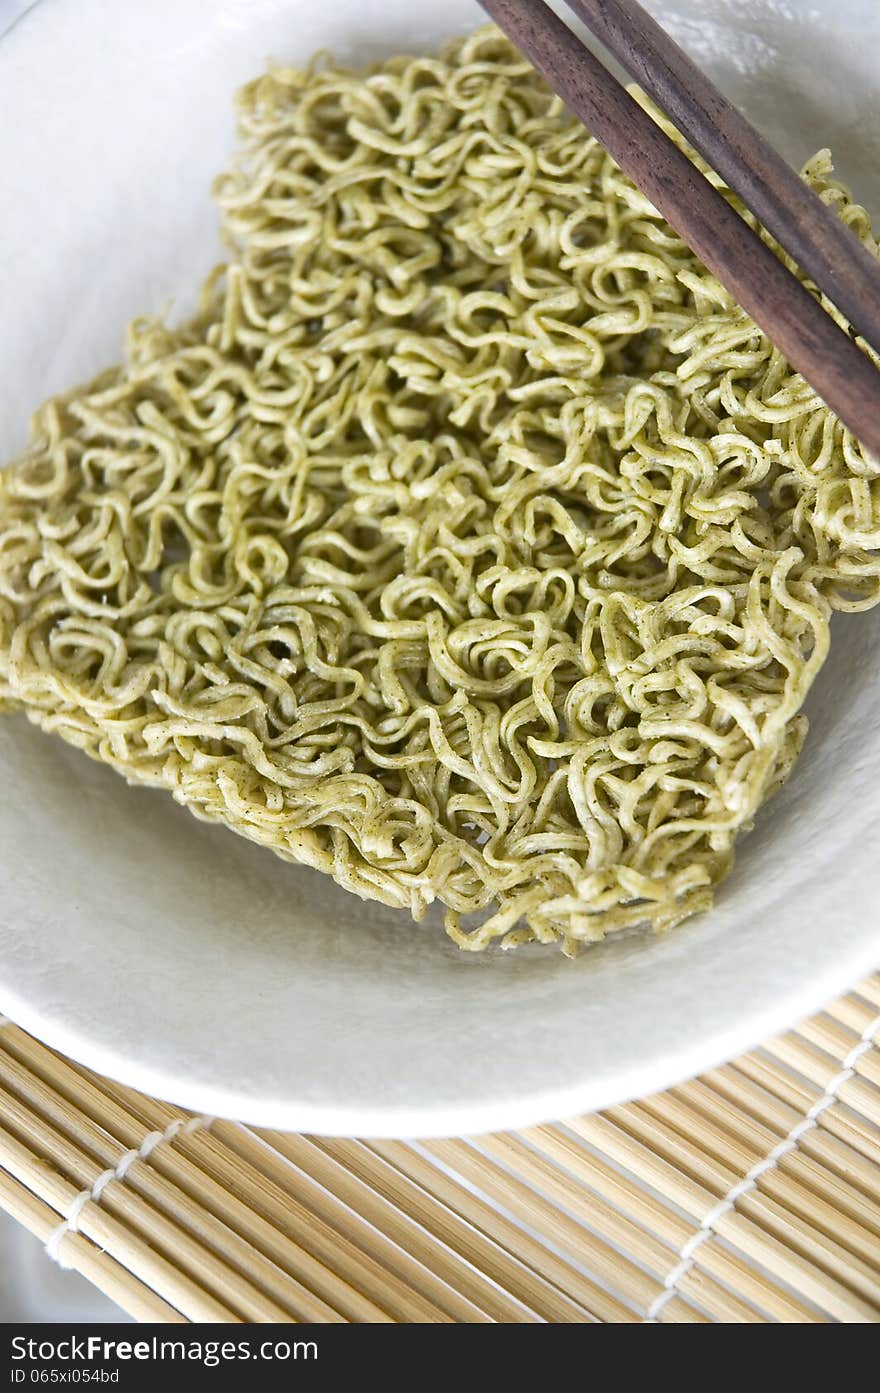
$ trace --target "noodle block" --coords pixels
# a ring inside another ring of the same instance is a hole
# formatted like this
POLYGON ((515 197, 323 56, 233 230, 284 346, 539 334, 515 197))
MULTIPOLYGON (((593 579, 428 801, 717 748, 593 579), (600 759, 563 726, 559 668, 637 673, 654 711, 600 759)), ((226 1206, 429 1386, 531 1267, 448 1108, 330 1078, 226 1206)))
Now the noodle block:
MULTIPOLYGON (((361 73, 318 60, 308 70, 272 69, 239 95, 240 151, 215 186, 229 259, 208 277, 197 316, 176 328, 148 316, 130 325, 123 363, 40 407, 27 452, 0 475, 0 701, 137 783, 165 788, 194 813, 330 875, 348 890, 421 917, 434 900, 445 906, 447 931, 466 950, 536 940, 576 948, 637 924, 663 931, 709 905, 743 830, 792 769, 805 734, 804 699, 828 652, 831 612, 870 607, 880 596, 880 480, 856 441, 507 42, 490 25, 433 57, 395 58, 361 73)), ((868 217, 834 178, 827 152, 810 162, 804 177, 876 254, 868 217)))

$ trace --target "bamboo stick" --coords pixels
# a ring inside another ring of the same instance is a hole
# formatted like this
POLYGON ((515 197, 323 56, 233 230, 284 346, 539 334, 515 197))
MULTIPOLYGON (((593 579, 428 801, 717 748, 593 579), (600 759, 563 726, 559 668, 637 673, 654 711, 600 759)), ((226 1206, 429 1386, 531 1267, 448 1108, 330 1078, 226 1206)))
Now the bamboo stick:
MULTIPOLYGON (((824 1092, 834 1072, 833 1067, 830 1071, 827 1059, 813 1047, 793 1034, 786 1037, 777 1037, 766 1044, 763 1048, 768 1054, 795 1069, 824 1092)), ((847 1104, 875 1127, 880 1126, 880 1092, 863 1078, 857 1077, 839 1085, 836 1095, 839 1101, 847 1104)))
MULTIPOLYGON (((58 1239, 62 1255, 139 1318, 168 1320, 317 1319, 633 1321, 650 1308, 708 1213, 791 1133, 828 1086, 880 1007, 879 975, 789 1036, 687 1085, 594 1118, 466 1142, 373 1143, 259 1134, 233 1123, 160 1142, 147 1159, 127 1157, 124 1180, 113 1179, 81 1210, 80 1227, 58 1239)), ((880 1052, 868 1051, 859 1060, 859 1076, 838 1086, 840 1100, 731 1207, 713 1216, 709 1239, 700 1245, 658 1318, 672 1322, 867 1321, 880 1317, 880 1147, 875 1116, 880 1110, 880 1052)), ((45 1241, 56 1233, 69 1206, 154 1132, 187 1115, 64 1061, 13 1026, 0 1031, 0 1202, 45 1241)))
MULTIPOLYGON (((257 1177, 249 1189, 239 1175, 232 1191, 181 1151, 180 1141, 173 1151, 154 1152, 149 1165, 172 1179, 193 1201, 205 1206, 244 1236, 255 1249, 301 1283, 311 1306, 301 1319, 331 1319, 335 1310, 320 1296, 336 1298, 346 1319, 383 1319, 382 1309, 338 1276, 331 1261, 322 1262, 283 1230, 290 1225, 291 1203, 284 1191, 273 1190, 257 1177), (249 1208, 237 1196, 245 1191, 255 1208, 249 1208)), ((56 1074, 66 1096, 75 1098, 99 1117, 109 1115, 128 1143, 139 1141, 144 1131, 154 1127, 164 1128, 179 1110, 144 1098, 116 1084, 117 1096, 138 1108, 142 1116, 136 1117, 68 1064, 53 1058, 52 1071, 43 1059, 43 1072, 56 1074)), ((401 1288, 404 1305, 396 1319, 426 1319, 426 1311, 401 1288)), ((376 1272, 367 1266, 355 1274, 368 1289, 376 1289, 376 1272)), ((297 1225, 297 1236, 314 1237, 306 1219, 297 1225)), ((392 1279, 386 1285, 393 1296, 400 1294, 392 1279)), ((319 1233, 319 1247, 323 1247, 325 1235, 319 1233)))
MULTIPOLYGON (((781 1158, 778 1170, 783 1174, 790 1173, 810 1194, 830 1201, 836 1210, 864 1225, 872 1234, 880 1236, 880 1205, 853 1179, 853 1172, 871 1182, 880 1181, 876 1168, 860 1164, 861 1158, 852 1152, 843 1162, 836 1152, 832 1152, 830 1162, 826 1159, 827 1151, 820 1143, 814 1154, 805 1154, 812 1136, 819 1128, 803 1135, 801 1147, 781 1158)), ((798 1120, 788 1121, 788 1111, 783 1109, 783 1124, 773 1129, 755 1122, 742 1105, 738 1107, 704 1080, 687 1086, 686 1097, 698 1115, 718 1122, 729 1134, 743 1136, 756 1156, 766 1155, 788 1135, 798 1120)), ((670 1090, 670 1097, 679 1097, 685 1090, 670 1090)))
POLYGON ((745 1216, 750 1216, 767 1231, 774 1234, 795 1252, 799 1252, 871 1303, 880 1312, 880 1275, 873 1259, 876 1255, 876 1244, 866 1262, 812 1221, 807 1221, 759 1189, 754 1189, 737 1201, 739 1210, 745 1216))
POLYGON ((850 1029, 856 1038, 860 1038, 878 1013, 878 1005, 874 1005, 854 992, 825 1006, 825 1014, 850 1029))
POLYGON ((255 1167, 277 1177, 282 1184, 294 1184, 313 1210, 328 1221, 344 1227, 352 1235, 357 1234, 382 1264, 422 1297, 432 1318, 461 1322, 483 1322, 490 1318, 465 1290, 445 1281, 432 1266, 430 1251, 425 1262, 418 1260, 408 1242, 406 1219, 397 1226, 388 1206, 353 1203, 361 1198, 352 1192, 356 1187, 331 1188, 325 1185, 320 1163, 306 1171, 275 1149, 272 1133, 257 1133, 233 1124, 224 1124, 219 1134, 229 1147, 255 1167))
MULTIPOLYGON (((370 1321, 386 1319, 382 1310, 359 1289, 344 1281, 335 1268, 345 1262, 366 1290, 376 1289, 377 1269, 350 1256, 348 1241, 343 1239, 341 1253, 330 1246, 326 1230, 314 1227, 310 1216, 282 1190, 273 1190, 255 1173, 250 1189, 255 1207, 250 1209, 235 1196, 247 1191, 246 1174, 239 1163, 231 1189, 219 1183, 199 1152, 194 1159, 184 1155, 179 1141, 173 1150, 154 1153, 150 1164, 176 1182, 191 1199, 208 1206, 282 1270, 295 1277, 307 1294, 311 1307, 303 1319, 330 1319, 335 1308, 330 1301, 335 1301, 345 1319, 370 1321), (295 1235, 309 1241, 319 1252, 319 1257, 285 1231, 290 1223, 291 1207, 298 1221, 295 1235)), ((74 1101, 104 1125, 112 1125, 129 1145, 138 1144, 145 1130, 165 1128, 180 1111, 98 1077, 61 1059, 19 1031, 2 1032, 12 1038, 3 1043, 32 1068, 39 1068, 41 1078, 50 1079, 63 1097, 74 1101)), ((398 1304, 392 1308, 396 1320, 430 1320, 438 1314, 392 1278, 378 1284, 398 1304)))
POLYGON ((417 1145, 394 1142, 373 1141, 370 1148, 448 1207, 463 1215, 469 1223, 543 1277, 581 1309, 584 1319, 614 1323, 625 1323, 633 1319, 633 1314, 606 1291, 588 1278, 575 1266, 562 1258, 532 1234, 509 1219, 494 1206, 479 1197, 427 1157, 420 1154, 417 1145))
MULTIPOLYGON (((873 1205, 880 1203, 880 1167, 825 1125, 829 1113, 825 1112, 820 1120, 820 1124, 803 1135, 797 1152, 782 1163, 793 1166, 801 1158, 815 1158, 828 1172, 845 1180, 855 1193, 864 1197, 873 1205)), ((703 1077, 702 1085, 713 1094, 732 1101, 747 1110, 749 1114, 772 1124, 780 1138, 788 1135, 799 1122, 801 1115, 787 1103, 739 1070, 727 1066, 722 1070, 713 1071, 703 1077)))
MULTIPOLYGON (((828 1016, 820 1016, 804 1022, 797 1028, 796 1035, 808 1043, 815 1046, 830 1056, 836 1066, 840 1066, 858 1043, 862 1031, 857 1032, 828 1016)), ((880 1085, 880 1051, 872 1047, 860 1057, 855 1066, 858 1075, 876 1086, 880 1085)))
MULTIPOLYGON (((253 1189, 253 1180, 260 1172, 211 1134, 199 1133, 180 1138, 177 1149, 199 1169, 201 1187, 208 1177, 219 1187, 219 1195, 250 1193, 253 1207, 280 1235, 294 1238, 314 1264, 310 1279, 349 1320, 370 1321, 393 1319, 407 1322, 444 1321, 447 1317, 381 1262, 375 1253, 359 1247, 356 1240, 363 1236, 346 1206, 338 1205, 343 1229, 338 1229, 310 1209, 301 1178, 289 1165, 262 1175, 258 1190, 253 1189), (381 1293, 381 1309, 368 1293, 381 1293)), ((160 1126, 173 1110, 168 1105, 134 1094, 132 1103, 151 1126, 160 1126)), ((107 1087, 117 1094, 126 1090, 108 1082, 107 1087)))
MULTIPOLYGON (((546 1128, 539 1142, 541 1155, 534 1154, 522 1137, 506 1134, 481 1139, 481 1147, 528 1183, 541 1189, 603 1238, 625 1251, 661 1282, 678 1261, 678 1250, 670 1247, 607 1203, 594 1191, 578 1183, 543 1158, 563 1159, 565 1151, 555 1146, 546 1128)), ((740 1321, 760 1319, 754 1308, 747 1308, 738 1296, 724 1291, 712 1278, 697 1276, 680 1287, 682 1295, 694 1297, 697 1291, 708 1299, 707 1313, 720 1318, 740 1321)))
MULTIPOLYGON (((597 1238, 577 1222, 515 1176, 500 1168, 468 1142, 455 1140, 432 1140, 422 1143, 425 1150, 477 1186, 485 1194, 492 1194, 504 1207, 530 1225, 537 1227, 554 1243, 572 1254, 622 1299, 645 1311, 658 1293, 657 1284, 628 1258, 597 1238)), ((704 1319, 682 1303, 676 1310, 682 1319, 704 1319)))
POLYGON ((694 1265, 676 1282, 676 1289, 706 1313, 713 1321, 738 1324, 769 1323, 769 1318, 761 1311, 732 1292, 727 1292, 709 1277, 705 1271, 694 1265))
POLYGON ((731 1211, 717 1226, 717 1232, 729 1241, 737 1244, 744 1253, 774 1270, 781 1280, 801 1290, 806 1297, 825 1310, 836 1321, 847 1323, 874 1323, 877 1318, 877 1306, 856 1297, 840 1283, 829 1279, 822 1270, 804 1260, 797 1252, 771 1236, 760 1232, 746 1215, 731 1211))
MULTIPOLYGON (((787 1067, 756 1053, 739 1059, 730 1069, 741 1074, 796 1109, 802 1118, 821 1096, 821 1090, 794 1075, 787 1067)), ((814 1139, 819 1131, 843 1142, 872 1164, 876 1164, 877 1148, 877 1130, 855 1112, 848 1109, 832 1106, 823 1112, 818 1126, 808 1133, 807 1141, 814 1139)))
POLYGON ((153 1114, 142 1114, 138 1104, 149 1101, 146 1096, 89 1070, 58 1054, 17 1028, 8 1028, 0 1034, 0 1068, 7 1055, 21 1066, 21 1078, 25 1074, 46 1088, 45 1096, 54 1095, 60 1105, 68 1105, 98 1127, 129 1147, 135 1146, 147 1132, 162 1129, 175 1119, 188 1120, 193 1114, 170 1104, 162 1104, 161 1127, 153 1114))
MULTIPOLYGON (((101 1194, 100 1202, 89 1201, 84 1212, 113 1216, 152 1247, 170 1258, 213 1296, 248 1321, 289 1321, 290 1312, 264 1295, 243 1273, 238 1273, 161 1209, 145 1201, 125 1181, 111 1180, 101 1194)), ((77 1194, 91 1190, 105 1168, 43 1120, 24 1103, 0 1087, 0 1111, 6 1127, 39 1154, 53 1156, 55 1165, 74 1180, 77 1194)))
MULTIPOLYGON (((739 1212, 754 1218, 764 1228, 865 1297, 880 1305, 880 1274, 875 1273, 853 1253, 822 1230, 819 1219, 830 1211, 818 1199, 805 1209, 810 1218, 802 1218, 791 1209, 771 1199, 766 1191, 776 1175, 775 1170, 766 1173, 758 1185, 738 1200, 739 1212)), ((716 1192, 722 1195, 740 1181, 752 1166, 746 1152, 745 1163, 737 1170, 708 1156, 697 1142, 686 1139, 661 1114, 665 1112, 665 1101, 652 1100, 655 1111, 649 1112, 647 1103, 609 1111, 607 1115, 619 1124, 624 1112, 626 1129, 658 1154, 672 1160, 696 1178, 706 1174, 716 1192)), ((864 1240, 864 1229, 838 1216, 838 1228, 844 1228, 846 1238, 860 1242, 864 1240)), ((834 1216, 831 1210, 831 1225, 833 1229, 834 1216)))
MULTIPOLYGON (((677 1254, 694 1235, 694 1225, 670 1208, 666 1199, 653 1195, 635 1180, 610 1164, 581 1138, 555 1126, 524 1130, 522 1136, 542 1147, 549 1144, 555 1157, 564 1163, 578 1181, 602 1194, 619 1209, 635 1218, 669 1243, 677 1254)), ((781 1290, 762 1273, 743 1261, 740 1256, 715 1243, 709 1242, 700 1247, 695 1278, 702 1268, 720 1283, 774 1321, 803 1323, 816 1319, 815 1311, 781 1290)))
MULTIPOLYGON (((755 1058, 710 1071, 689 1087, 738 1108, 742 1115, 756 1119, 778 1141, 787 1136, 798 1126, 818 1094, 796 1083, 790 1086, 789 1078, 772 1066, 755 1058)), ((805 1152, 815 1156, 829 1172, 846 1179, 861 1193, 873 1200, 880 1198, 880 1175, 875 1164, 833 1128, 825 1125, 827 1117, 834 1121, 834 1113, 833 1109, 823 1113, 817 1126, 802 1135, 795 1158, 805 1152)))
POLYGON ((857 995, 868 1001, 876 1008, 880 1009, 880 973, 876 973, 871 977, 862 982, 857 989, 857 995))
MULTIPOLYGON (((88 1280, 110 1300, 135 1319, 144 1322, 183 1323, 186 1318, 107 1253, 100 1250, 81 1233, 72 1233, 66 1241, 66 1256, 72 1268, 88 1280)), ((41 1200, 27 1186, 0 1168, 0 1207, 21 1224, 44 1245, 59 1224, 61 1216, 41 1200)))
MULTIPOLYGON (((823 1258, 840 1277, 842 1268, 844 1275, 856 1273, 858 1278, 853 1284, 863 1289, 870 1298, 873 1294, 870 1272, 854 1262, 849 1264, 840 1261, 840 1245, 823 1241, 822 1235, 816 1235, 810 1225, 799 1225, 796 1219, 792 1219, 781 1206, 767 1206, 754 1193, 750 1196, 744 1196, 739 1205, 747 1210, 752 1206, 769 1227, 786 1228, 796 1236, 799 1243, 814 1259, 823 1258)), ((633 1253, 645 1264, 650 1266, 650 1254, 624 1234, 618 1234, 618 1242, 623 1241, 628 1251, 633 1253)), ((724 1309, 724 1297, 715 1296, 713 1314, 724 1309)), ((692 1268, 681 1281, 680 1289, 685 1292, 693 1274, 692 1268)), ((725 1319, 744 1318, 743 1313, 730 1310, 725 1313, 725 1319)), ((517 1153, 522 1143, 514 1139, 510 1144, 517 1153)), ((543 1182, 545 1189, 550 1187, 546 1175, 543 1182)), ((497 1139, 493 1139, 493 1146, 497 1144, 497 1139)))
POLYGON ((558 1204, 598 1235, 624 1251, 649 1272, 661 1279, 676 1261, 676 1249, 609 1205, 596 1193, 571 1183, 571 1179, 547 1161, 553 1150, 552 1143, 545 1137, 540 1156, 521 1138, 510 1134, 498 1134, 480 1138, 480 1149, 522 1180, 558 1204))
POLYGON ((696 1108, 687 1096, 671 1091, 668 1095, 662 1094, 648 1097, 639 1105, 644 1113, 684 1142, 703 1153, 710 1166, 724 1167, 727 1174, 737 1175, 744 1174, 774 1146, 778 1138, 764 1144, 751 1142, 745 1131, 729 1132, 696 1108))
MULTIPOLYGON (((182 1270, 134 1233, 98 1204, 85 1205, 79 1220, 80 1232, 153 1290, 160 1290, 164 1298, 190 1321, 207 1323, 240 1321, 234 1311, 215 1298, 182 1270)), ((46 1204, 57 1211, 60 1220, 81 1191, 64 1177, 36 1153, 24 1145, 4 1127, 0 1125, 0 1166, 29 1188, 46 1204)), ((72 1241, 68 1235, 60 1251, 65 1256, 72 1241)))
POLYGON ((683 1137, 648 1110, 645 1105, 634 1103, 626 1106, 607 1109, 604 1116, 616 1126, 641 1142, 659 1157, 674 1165, 712 1195, 717 1202, 742 1178, 744 1168, 707 1154, 687 1138, 683 1137))
MULTIPOLYGON (((878 1250, 877 1230, 872 1231, 870 1207, 864 1203, 854 1217, 838 1204, 829 1201, 826 1191, 834 1186, 830 1176, 824 1191, 808 1188, 795 1176, 777 1165, 764 1173, 759 1182, 759 1191, 774 1199, 794 1216, 798 1216, 819 1232, 835 1239, 839 1247, 871 1263, 878 1250)), ((661 1095, 645 1101, 644 1108, 668 1128, 683 1137, 692 1139, 694 1146, 716 1160, 727 1159, 744 1175, 769 1152, 779 1139, 773 1140, 769 1146, 754 1147, 717 1127, 696 1109, 673 1095, 661 1095)), ((838 1193, 845 1188, 837 1185, 838 1193)))
MULTIPOLYGON (((712 1229, 801 1295, 838 1320, 849 1321, 871 1320, 875 1309, 800 1254, 787 1248, 773 1235, 766 1232, 749 1217, 734 1211, 727 1211, 712 1223, 712 1229)), ((609 1117, 597 1115, 573 1120, 569 1124, 577 1133, 646 1183, 665 1194, 701 1224, 704 1217, 715 1209, 720 1196, 699 1183, 623 1129, 615 1126, 609 1117)))
POLYGON ((432 1267, 446 1281, 457 1286, 477 1306, 499 1322, 546 1320, 563 1322, 582 1321, 584 1313, 477 1231, 459 1215, 446 1208, 360 1142, 273 1136, 273 1144, 335 1193, 346 1194, 355 1210, 368 1205, 376 1222, 390 1223, 409 1252, 432 1267))
MULTIPOLYGON (((287 1318, 318 1321, 338 1320, 336 1312, 300 1282, 278 1268, 229 1227, 230 1212, 241 1208, 238 1199, 226 1193, 222 1201, 223 1220, 205 1210, 203 1193, 197 1203, 156 1168, 161 1155, 158 1148, 150 1154, 149 1162, 136 1160, 126 1171, 125 1184, 200 1242, 287 1312, 287 1318)), ((98 1171, 116 1167, 125 1154, 126 1145, 113 1141, 105 1129, 92 1122, 35 1076, 0 1051, 0 1079, 8 1088, 15 1088, 17 1096, 39 1109, 40 1115, 77 1144, 87 1149, 98 1164, 98 1171)), ((180 1171, 183 1165, 175 1156, 169 1170, 180 1171)), ((132 1139, 135 1145, 144 1138, 142 1131, 132 1139)))

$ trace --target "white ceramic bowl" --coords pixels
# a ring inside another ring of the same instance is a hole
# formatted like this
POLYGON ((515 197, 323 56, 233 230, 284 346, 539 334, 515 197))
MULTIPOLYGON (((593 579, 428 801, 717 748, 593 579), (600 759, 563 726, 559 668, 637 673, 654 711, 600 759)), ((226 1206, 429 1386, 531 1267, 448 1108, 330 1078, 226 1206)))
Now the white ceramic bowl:
MULTIPOLYGON (((479 958, 460 954, 438 928, 357 901, 312 871, 293 868, 220 829, 206 828, 160 793, 138 791, 18 718, 0 718, 0 1009, 61 1050, 132 1085, 199 1109, 286 1128, 345 1134, 418 1135, 471 1132, 571 1114, 660 1088, 733 1054, 816 1007, 875 966, 880 885, 880 613, 836 622, 834 654, 811 699, 813 729, 796 775, 742 846, 737 867, 712 912, 660 940, 644 936, 608 943, 573 962, 541 949, 479 958)), ((316 6, 303 0, 42 0, 0 42, 0 184, 4 196, 0 228, 0 459, 24 443, 26 415, 40 399, 116 359, 127 318, 173 299, 184 310, 217 254, 216 220, 207 187, 232 145, 231 91, 272 57, 298 59, 328 43, 347 58, 423 48, 482 19, 470 0, 353 0, 316 6)), ((860 195, 880 212, 877 54, 880 50, 880 8, 875 1, 671 0, 653 6, 795 162, 829 142, 860 195)))

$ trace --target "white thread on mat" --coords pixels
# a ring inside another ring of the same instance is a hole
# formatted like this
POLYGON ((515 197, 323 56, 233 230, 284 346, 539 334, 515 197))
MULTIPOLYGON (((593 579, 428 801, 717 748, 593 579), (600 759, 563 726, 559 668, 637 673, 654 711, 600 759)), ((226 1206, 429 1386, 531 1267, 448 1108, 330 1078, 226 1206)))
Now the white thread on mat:
POLYGON ((79 1221, 85 1206, 90 1202, 99 1202, 104 1189, 113 1180, 123 1181, 131 1166, 138 1160, 146 1160, 159 1145, 172 1142, 179 1134, 189 1134, 201 1129, 210 1127, 214 1119, 207 1116, 193 1116, 188 1119, 176 1118, 162 1131, 153 1131, 146 1134, 138 1148, 128 1150, 123 1154, 115 1167, 109 1168, 98 1176, 91 1188, 76 1195, 69 1206, 64 1220, 52 1231, 45 1245, 46 1254, 62 1268, 69 1269, 72 1264, 65 1259, 61 1251, 61 1246, 68 1234, 79 1232, 79 1221))
POLYGON ((694 1266, 696 1252, 714 1234, 714 1227, 721 1218, 733 1209, 740 1198, 755 1188, 760 1178, 774 1169, 785 1156, 796 1149, 804 1135, 814 1128, 825 1111, 837 1102, 840 1088, 855 1077, 857 1061, 871 1049, 875 1042, 874 1038, 880 1030, 880 1014, 866 1026, 856 1044, 844 1059, 840 1070, 829 1082, 824 1093, 789 1134, 744 1176, 705 1216, 699 1228, 681 1248, 677 1262, 665 1278, 662 1289, 649 1308, 644 1323, 656 1323, 663 1309, 676 1293, 678 1284, 694 1266))

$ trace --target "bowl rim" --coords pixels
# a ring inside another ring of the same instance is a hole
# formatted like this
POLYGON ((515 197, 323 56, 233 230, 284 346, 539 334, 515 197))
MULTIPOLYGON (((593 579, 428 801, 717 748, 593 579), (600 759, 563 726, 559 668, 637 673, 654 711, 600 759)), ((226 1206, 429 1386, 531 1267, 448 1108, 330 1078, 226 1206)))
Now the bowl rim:
POLYGON ((861 983, 878 968, 877 943, 867 940, 854 946, 824 970, 774 996, 771 1002, 664 1050, 649 1061, 614 1066, 599 1075, 554 1088, 522 1089, 514 1100, 389 1105, 314 1103, 286 1098, 260 1097, 223 1084, 193 1081, 96 1042, 58 1018, 49 1016, 0 983, 0 1032, 12 1024, 88 1068, 133 1089, 208 1117, 231 1119, 250 1125, 315 1135, 391 1139, 422 1139, 471 1135, 527 1127, 589 1113, 663 1091, 728 1062, 797 1024, 861 983))
MULTIPOLYGON (((257 1097, 234 1086, 187 1079, 169 1070, 96 1040, 65 1019, 25 1000, 14 988, 0 980, 0 1009, 10 1021, 77 1061, 128 1086, 204 1114, 233 1118, 255 1125, 319 1134, 373 1137, 421 1137, 463 1135, 524 1126, 583 1113, 662 1090, 728 1060, 814 1012, 872 972, 879 962, 876 938, 867 933, 799 979, 794 967, 772 998, 758 996, 757 1004, 728 1018, 720 1017, 712 1027, 691 1032, 647 1060, 610 1064, 600 1075, 553 1087, 526 1087, 498 1101, 404 1103, 396 1105, 314 1103, 269 1095, 257 1097)), ((42 0, 17 0, 17 8, 0 32, 0 42, 40 4, 42 0)))

